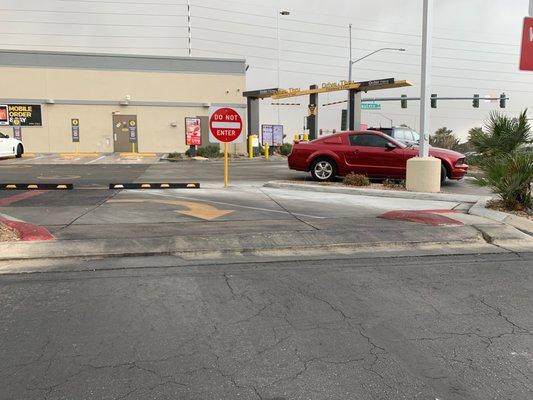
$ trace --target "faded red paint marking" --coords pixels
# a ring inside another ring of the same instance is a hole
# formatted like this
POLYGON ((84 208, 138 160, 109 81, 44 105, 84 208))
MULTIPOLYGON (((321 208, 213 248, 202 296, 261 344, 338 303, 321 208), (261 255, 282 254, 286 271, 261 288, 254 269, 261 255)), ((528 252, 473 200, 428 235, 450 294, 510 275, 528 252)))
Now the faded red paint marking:
POLYGON ((461 222, 434 212, 442 212, 442 210, 396 210, 394 211, 390 211, 383 214, 379 217, 384 219, 405 221, 419 223, 436 226, 448 225, 455 226, 460 226, 465 225, 461 222))
POLYGON ((446 213, 457 213, 457 211, 452 209, 430 209, 426 210, 420 210, 421 212, 430 213, 439 213, 437 214, 446 213))
POLYGON ((54 239, 52 235, 46 228, 26 222, 10 220, 5 218, 0 218, 0 222, 6 226, 14 230, 22 241, 41 241, 52 240, 54 239))
POLYGON ((42 194, 46 192, 47 191, 39 190, 32 190, 26 192, 20 193, 4 198, 0 199, 0 207, 5 207, 17 202, 20 201, 34 197, 42 194))

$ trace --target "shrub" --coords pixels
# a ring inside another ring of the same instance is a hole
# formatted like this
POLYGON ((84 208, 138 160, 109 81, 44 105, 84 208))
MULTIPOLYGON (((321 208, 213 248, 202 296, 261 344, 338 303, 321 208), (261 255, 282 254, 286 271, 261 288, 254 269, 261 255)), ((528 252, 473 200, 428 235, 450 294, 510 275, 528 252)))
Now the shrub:
POLYGON ((280 154, 286 156, 287 156, 291 153, 292 149, 292 144, 288 143, 285 143, 280 146, 280 154))
POLYGON ((471 154, 466 154, 466 164, 468 164, 470 166, 480 166, 483 160, 483 156, 481 154, 475 153, 469 153, 471 154))
POLYGON ((405 189, 405 180, 399 180, 389 179, 385 179, 382 183, 383 186, 390 189, 405 189))
POLYGON ((212 158, 216 158, 221 156, 220 147, 216 145, 209 145, 207 146, 198 148, 197 151, 197 156, 201 157, 212 158))
POLYGON ((183 155, 181 153, 177 152, 171 152, 173 153, 169 153, 168 156, 169 159, 179 159, 183 158, 183 155))
POLYGON ((370 185, 370 181, 366 175, 350 173, 343 178, 343 184, 349 186, 368 186, 370 185))
POLYGON ((488 186, 501 197, 504 205, 508 208, 513 210, 517 209, 530 208, 532 204, 531 193, 531 184, 533 181, 533 153, 518 150, 512 153, 491 158, 490 162, 483 163, 484 176, 476 178, 476 182, 482 186, 488 186))

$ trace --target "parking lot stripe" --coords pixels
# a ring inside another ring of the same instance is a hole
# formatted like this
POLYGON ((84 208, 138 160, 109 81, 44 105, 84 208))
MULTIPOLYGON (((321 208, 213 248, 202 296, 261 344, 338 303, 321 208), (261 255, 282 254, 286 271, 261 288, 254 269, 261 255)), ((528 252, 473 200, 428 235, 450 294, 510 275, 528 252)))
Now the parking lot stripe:
POLYGON ((90 164, 102 159, 108 156, 104 155, 102 156, 101 156, 97 158, 87 162, 84 164, 90 164))

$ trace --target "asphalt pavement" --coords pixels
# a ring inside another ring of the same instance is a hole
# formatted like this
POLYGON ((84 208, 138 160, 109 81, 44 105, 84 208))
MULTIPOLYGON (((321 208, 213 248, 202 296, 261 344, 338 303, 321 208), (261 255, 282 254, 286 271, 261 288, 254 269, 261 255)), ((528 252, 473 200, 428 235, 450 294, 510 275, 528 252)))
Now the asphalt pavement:
MULTIPOLYGON (((93 188, 104 187, 110 183, 131 182, 199 182, 207 187, 221 187, 223 182, 223 165, 222 160, 163 162, 127 163, 121 164, 81 164, 71 163, 31 164, 26 160, 0 159, 1 183, 74 183, 77 188, 93 188)), ((271 180, 289 180, 302 181, 311 180, 310 173, 288 170, 286 158, 276 157, 266 161, 259 157, 253 160, 243 159, 230 160, 230 184, 234 186, 245 185, 260 185, 271 180)), ((473 194, 485 195, 491 193, 486 189, 475 186, 470 178, 460 181, 447 181, 443 186, 442 191, 450 193, 473 194)))
POLYGON ((465 256, 386 258, 340 258, 282 261, 276 260, 219 262, 186 266, 176 257, 81 261, 62 270, 62 262, 55 263, 57 272, 6 275, 0 279, 0 399, 18 399, 261 399, 292 400, 357 399, 528 400, 533 397, 532 328, 533 291, 532 254, 507 254, 465 256), (93 270, 96 263, 104 269, 93 270))

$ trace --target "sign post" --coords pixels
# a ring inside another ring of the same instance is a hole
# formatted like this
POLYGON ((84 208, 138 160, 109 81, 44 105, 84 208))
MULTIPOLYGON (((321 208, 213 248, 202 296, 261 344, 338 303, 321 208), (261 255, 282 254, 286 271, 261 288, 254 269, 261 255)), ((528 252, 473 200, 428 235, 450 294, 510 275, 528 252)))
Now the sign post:
POLYGON ((71 126, 72 142, 76 144, 76 154, 80 153, 79 152, 80 133, 79 129, 79 120, 78 118, 75 118, 71 119, 71 126))
POLYGON ((215 143, 224 143, 224 187, 228 187, 229 179, 228 148, 228 143, 239 142, 243 139, 241 135, 243 127, 242 119, 239 113, 234 108, 228 107, 210 107, 209 112, 209 122, 210 142, 215 143))

